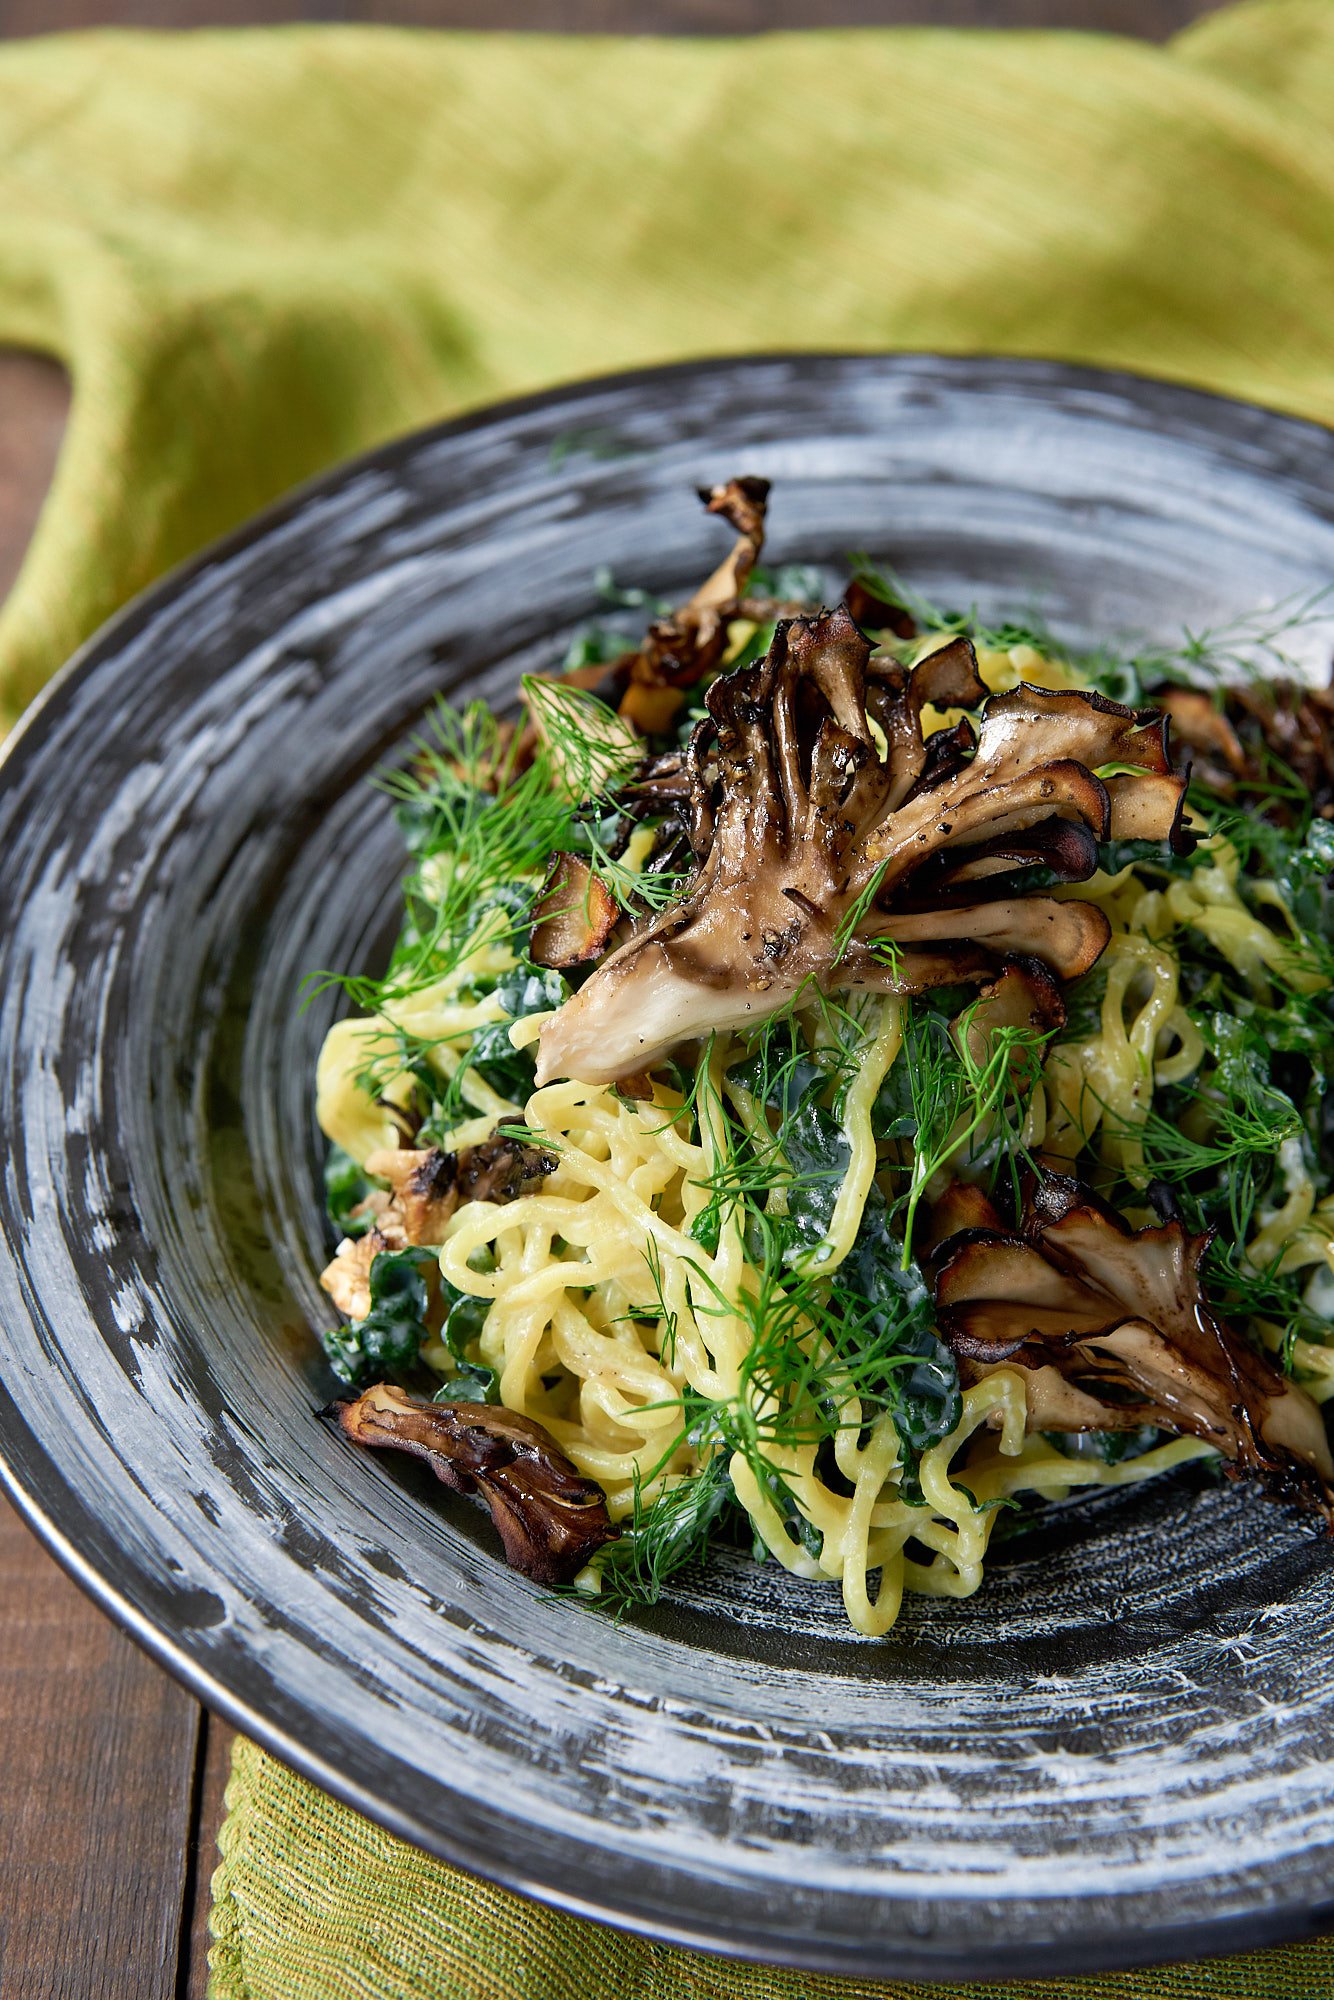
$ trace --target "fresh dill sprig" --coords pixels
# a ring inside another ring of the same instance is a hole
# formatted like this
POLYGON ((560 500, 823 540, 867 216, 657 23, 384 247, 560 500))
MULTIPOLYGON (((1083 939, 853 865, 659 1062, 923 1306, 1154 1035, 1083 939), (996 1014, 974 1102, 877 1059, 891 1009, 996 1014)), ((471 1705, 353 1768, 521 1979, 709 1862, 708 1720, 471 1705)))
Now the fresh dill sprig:
POLYGON ((1334 585, 1296 594, 1272 606, 1248 612, 1197 631, 1186 626, 1178 640, 1067 650, 1063 656, 1095 687, 1135 706, 1143 705, 1162 685, 1213 685, 1239 679, 1259 684, 1275 678, 1303 678, 1304 667, 1286 648, 1285 641, 1334 614, 1334 585))
POLYGON ((1283 1270, 1284 1245, 1263 1264, 1255 1263, 1247 1246, 1257 1227, 1258 1212, 1272 1185, 1276 1155, 1287 1142, 1306 1140, 1303 1122, 1293 1102, 1256 1074, 1249 1083, 1237 1083, 1234 1072, 1229 1096, 1216 1089, 1184 1094, 1180 1121, 1152 1110, 1140 1129, 1146 1177, 1169 1185, 1176 1208, 1191 1231, 1211 1233, 1202 1265, 1213 1305, 1225 1319, 1266 1322, 1282 1330, 1282 1364, 1290 1370, 1294 1343, 1299 1336, 1322 1340, 1328 1333, 1328 1319, 1306 1305, 1302 1294, 1308 1274, 1283 1270))
POLYGON ((859 1428, 889 1404, 892 1373, 913 1364, 917 1357, 903 1354, 874 1302, 841 1296, 837 1313, 828 1310, 829 1288, 817 1276, 791 1266, 781 1226, 762 1214, 753 1219, 758 1242, 757 1287, 730 1298, 700 1265, 691 1270, 692 1302, 696 1314, 711 1317, 741 1316, 750 1336, 739 1370, 739 1388, 733 1397, 701 1406, 692 1423, 692 1437, 715 1436, 745 1457, 760 1480, 770 1449, 816 1444, 848 1427, 859 1428))
POLYGON ((1258 1079, 1245 1083, 1233 1082, 1231 1095, 1210 1087, 1177 1088, 1171 1117, 1151 1108, 1140 1123, 1106 1121, 1107 1130, 1138 1140, 1143 1152, 1143 1179, 1165 1181, 1175 1189, 1207 1175, 1227 1199, 1231 1232, 1240 1240, 1248 1232, 1254 1211, 1257 1184, 1270 1178, 1268 1171, 1284 1142, 1305 1134, 1300 1112, 1286 1095, 1258 1079))
MULTIPOLYGON (((723 1291, 702 1263, 688 1261, 692 1308, 698 1319, 742 1317, 748 1336, 733 1394, 712 1399, 691 1388, 649 1408, 680 1410, 680 1424, 641 1482, 650 1487, 685 1445, 705 1455, 705 1470, 667 1488, 665 1519, 674 1534, 690 1514, 689 1487, 739 1456, 793 1533, 818 1547, 818 1534, 803 1514, 782 1463, 785 1456, 804 1446, 820 1447, 846 1429, 859 1430, 899 1399, 895 1377, 921 1367, 921 1354, 905 1347, 900 1323, 877 1302, 841 1295, 834 1306, 829 1285, 791 1267, 782 1227, 762 1216, 750 1218, 758 1236, 756 1283, 733 1296, 723 1291)), ((649 1263, 657 1289, 660 1351, 669 1366, 676 1350, 676 1319, 662 1292, 660 1264, 650 1254, 649 1263)), ((660 1501, 643 1515, 651 1526, 660 1501)), ((641 1507, 641 1483, 636 1478, 636 1510, 641 1507)))
POLYGON ((624 856, 632 824, 614 809, 609 812, 601 801, 593 801, 582 807, 576 815, 573 838, 580 851, 587 855, 594 873, 624 912, 640 917, 646 911, 658 911, 678 899, 697 873, 692 861, 675 866, 657 865, 632 865, 624 856))
POLYGON ((1017 1176, 1024 1158, 1021 1135, 1024 1112, 1038 1078, 1047 1037, 1032 1028, 1010 1024, 983 1028, 976 1038, 971 1031, 984 1002, 979 999, 966 1008, 953 1028, 933 1009, 916 1008, 908 1016, 900 1061, 905 1065, 915 1127, 909 1186, 904 1196, 903 1265, 910 1264, 916 1211, 932 1179, 962 1153, 989 1154, 992 1162, 1017 1176))
POLYGON ((570 803, 554 785, 550 760, 540 748, 526 769, 516 770, 511 739, 483 706, 475 703, 461 714, 440 703, 426 733, 414 740, 410 764, 377 777, 377 786, 394 801, 415 864, 404 884, 407 918, 385 974, 379 978, 322 973, 309 983, 313 992, 338 984, 361 1012, 372 1013, 452 974, 483 938, 512 946, 527 934, 532 895, 553 849, 567 843, 572 816, 570 803))
MULTIPOLYGON (((740 1458, 793 1537, 818 1551, 819 1533, 803 1513, 784 1469, 797 1449, 823 1450, 843 1429, 859 1429, 891 1409, 904 1439, 904 1478, 911 1484, 915 1452, 947 1433, 958 1418, 958 1380, 931 1327, 928 1294, 915 1266, 905 1277, 880 1192, 873 1186, 852 1255, 828 1273, 813 1253, 825 1237, 852 1153, 842 1126, 842 1098, 866 1050, 866 1004, 842 1006, 813 991, 758 1030, 717 1091, 710 1045, 696 1068, 691 1098, 695 1116, 722 1138, 722 1156, 702 1184, 710 1197, 690 1230, 705 1252, 715 1253, 724 1225, 742 1231, 750 1273, 740 1289, 723 1292, 703 1258, 687 1264, 691 1306, 698 1320, 741 1317, 747 1333, 734 1392, 713 1400, 690 1388, 661 1407, 679 1410, 679 1424, 642 1482, 647 1490, 686 1445, 708 1465, 740 1458)), ((654 1290, 658 1350, 672 1366, 679 1336, 656 1251, 645 1251, 654 1290)), ((676 1484, 670 1521, 690 1504, 676 1484)))
MULTIPOLYGON (((946 1435, 959 1415, 957 1371, 935 1335, 926 1285, 890 1226, 884 1195, 873 1181, 851 1247, 840 1265, 828 1265, 828 1234, 852 1156, 843 1124, 845 1094, 864 1058, 869 1036, 868 999, 846 1007, 822 997, 769 1022, 753 1037, 747 1055, 727 1069, 723 1107, 727 1111, 725 1156, 706 1181, 711 1200, 692 1232, 711 1249, 724 1215, 741 1229, 753 1269, 780 1272, 783 1297, 846 1359, 842 1332, 851 1329, 855 1351, 867 1356, 880 1404, 892 1407, 908 1455, 946 1435), (893 1369, 880 1364, 892 1354, 893 1369)), ((854 1374, 858 1396, 872 1394, 866 1375, 854 1374)))
POLYGON ((606 800, 638 768, 644 753, 643 739, 633 725, 590 692, 559 681, 528 675, 521 682, 529 713, 541 737, 545 751, 546 783, 574 807, 589 800, 606 800))
MULTIPOLYGON (((1210 1235, 1202 1266, 1212 1304, 1222 1317, 1239 1323, 1262 1322, 1281 1331, 1281 1363, 1290 1370, 1296 1338, 1325 1339, 1329 1321, 1304 1302, 1309 1272, 1283 1270, 1286 1245, 1259 1264, 1248 1247, 1263 1219, 1262 1205, 1273 1200, 1274 1176, 1284 1174, 1289 1147, 1297 1146, 1318 1187, 1331 1173, 1322 1115, 1325 1076, 1311 1072, 1309 1058, 1281 1044, 1294 1033, 1287 1011, 1268 1024, 1243 990, 1227 996, 1224 1011, 1195 1013, 1207 1049, 1202 1069, 1192 1082, 1174 1086, 1138 1120, 1115 1119, 1104 1106, 1104 1126, 1113 1136, 1138 1144, 1139 1161, 1107 1190, 1122 1207, 1169 1193, 1172 1208, 1192 1232, 1210 1235), (1306 1074, 1307 1111, 1274 1078, 1280 1068, 1287 1082, 1306 1074)), ((1320 1061, 1334 1063, 1334 1049, 1327 1034, 1315 1049, 1320 1061)), ((1189 936, 1182 938, 1183 952, 1193 949, 1189 936)))
POLYGON ((592 1562, 600 1581, 598 1603, 619 1608, 657 1604, 668 1581, 683 1568, 703 1560, 725 1515, 735 1506, 725 1453, 718 1453, 696 1474, 673 1481, 648 1504, 643 1501, 643 1481, 635 1469, 632 1514, 618 1538, 597 1552, 592 1562))

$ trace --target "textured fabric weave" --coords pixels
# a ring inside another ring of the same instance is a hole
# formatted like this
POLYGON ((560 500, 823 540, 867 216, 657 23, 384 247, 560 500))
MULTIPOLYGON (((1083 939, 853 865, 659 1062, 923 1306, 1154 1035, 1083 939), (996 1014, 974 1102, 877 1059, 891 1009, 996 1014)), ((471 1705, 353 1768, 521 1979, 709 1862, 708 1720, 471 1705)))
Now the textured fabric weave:
POLYGON ((1030 2000, 1329 2000, 1334 1993, 1334 1944, 1319 1941, 1249 1956, 1099 1978, 939 1987, 896 1982, 873 1985, 724 1962, 627 1937, 584 1920, 556 1914, 449 1869, 355 1816, 244 1739, 236 1747, 223 1840, 224 1859, 215 1877, 211 2000, 1030 2000))
MULTIPOLYGON (((1260 0, 1204 22, 1165 50, 1097 37, 900 30, 701 44, 430 36, 336 28, 172 37, 103 33, 0 50, 0 340, 52 352, 72 370, 75 404, 55 483, 22 575, 0 618, 0 720, 11 719, 71 648, 135 590, 302 477, 406 427, 558 378, 701 353, 818 346, 1028 353, 1142 369, 1334 421, 1334 7, 1329 0, 1260 0)), ((215 1904, 214 2000, 818 2000, 929 1989, 860 1986, 720 1963, 631 1940, 473 1882, 385 1836, 244 1742, 236 1754, 215 1904)), ((1095 1980, 955 1992, 1230 2000, 1332 2000, 1334 1948, 1319 1943, 1245 1959, 1095 1980)))
POLYGON ((1023 352, 1132 367, 1334 419, 1334 7, 1329 0, 1266 0, 1204 23, 1166 50, 1110 38, 901 30, 698 43, 430 35, 344 27, 159 37, 111 32, 0 49, 0 340, 50 351, 70 365, 77 394, 55 484, 22 575, 0 618, 0 719, 14 714, 64 655, 132 592, 301 478, 394 432, 486 399, 579 374, 708 352, 822 346, 1023 352))

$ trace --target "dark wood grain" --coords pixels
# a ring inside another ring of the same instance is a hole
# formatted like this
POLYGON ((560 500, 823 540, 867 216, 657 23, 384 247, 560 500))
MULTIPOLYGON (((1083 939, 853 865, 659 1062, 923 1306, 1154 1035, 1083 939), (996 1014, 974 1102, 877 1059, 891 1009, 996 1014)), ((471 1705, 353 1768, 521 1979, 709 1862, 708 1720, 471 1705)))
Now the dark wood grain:
POLYGON ((17 36, 108 24, 160 27, 231 26, 313 20, 349 20, 421 26, 587 32, 731 33, 816 26, 922 24, 971 27, 1064 27, 1106 31, 1163 40, 1191 20, 1214 9, 1222 0, 0 0, 0 35, 17 36))
POLYGON ((175 2000, 199 1716, 198 1705, 131 1644, 50 1561, 6 1502, 0 1498, 0 1599, 7 1609, 0 1635, 0 1756, 5 1774, 0 1827, 0 1993, 14 2000, 175 2000))
POLYGON ((208 1979, 209 1917, 211 1906, 211 1878, 221 1859, 217 1841, 224 1817, 224 1795, 230 1772, 231 1754, 236 1732, 219 1717, 204 1711, 201 1716, 201 1757, 199 1761, 189 1859, 185 1917, 177 1988, 178 2000, 206 2000, 208 1979))

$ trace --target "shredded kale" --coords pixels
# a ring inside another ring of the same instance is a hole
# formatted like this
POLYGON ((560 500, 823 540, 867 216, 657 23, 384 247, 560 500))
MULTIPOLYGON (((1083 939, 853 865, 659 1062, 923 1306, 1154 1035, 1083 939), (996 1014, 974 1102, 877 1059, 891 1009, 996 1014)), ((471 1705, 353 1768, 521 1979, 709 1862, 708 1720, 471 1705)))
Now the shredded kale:
POLYGON ((428 1289, 420 1266, 433 1260, 433 1252, 414 1247, 405 1250, 380 1252, 371 1262, 369 1277, 371 1309, 363 1319, 331 1328, 321 1335, 324 1350, 336 1374, 349 1386, 357 1387, 375 1379, 399 1377, 414 1368, 427 1333, 428 1289))
POLYGON ((457 1364, 435 1396, 436 1402, 457 1400, 499 1403, 499 1377, 495 1369, 477 1360, 472 1351, 481 1332, 490 1306, 490 1300, 459 1292, 442 1278, 440 1288, 446 1308, 439 1336, 457 1364))
POLYGON ((466 1066, 475 1071, 490 1087, 514 1102, 522 1102, 533 1089, 534 1057, 530 1050, 515 1050, 508 1036, 513 1022, 558 1007, 568 995, 570 988, 560 973, 535 966, 524 958, 513 970, 502 975, 494 989, 496 1000, 504 1011, 504 1019, 483 1026, 467 1052, 466 1066))
POLYGON ((360 1215, 352 1213, 379 1184, 367 1177, 358 1163, 341 1146, 330 1144, 324 1167, 326 1209, 332 1229, 339 1238, 358 1238, 374 1226, 374 1215, 368 1212, 360 1215))

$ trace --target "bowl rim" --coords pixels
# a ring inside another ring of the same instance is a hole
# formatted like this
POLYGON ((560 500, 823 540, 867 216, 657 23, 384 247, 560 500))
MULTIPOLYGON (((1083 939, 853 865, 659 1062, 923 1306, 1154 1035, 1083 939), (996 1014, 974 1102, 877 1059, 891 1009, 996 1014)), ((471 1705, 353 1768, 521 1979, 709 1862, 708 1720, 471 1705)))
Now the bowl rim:
MULTIPOLYGON (((1334 429, 1314 420, 1145 371, 1105 368, 1041 356, 959 350, 816 349, 709 355, 569 379, 397 434, 300 482, 224 535, 177 563, 122 605, 54 672, 0 743, 0 790, 9 790, 41 748, 68 695, 202 572, 252 547, 324 495, 335 493, 361 474, 396 467, 426 448, 501 423, 605 394, 778 365, 817 373, 825 369, 993 369, 1020 385, 1163 395, 1179 410, 1195 411, 1214 435, 1236 434, 1261 420, 1328 449, 1334 429)), ((762 1931, 697 1929, 685 1914, 670 1921, 601 1902, 595 1894, 532 1879, 497 1852, 481 1856, 462 1839, 456 1843, 377 1793, 370 1792, 191 1655, 169 1628, 132 1604, 114 1579, 79 1550, 44 1503, 39 1480, 14 1465, 0 1420, 0 1485, 20 1517, 75 1584, 154 1661, 202 1703, 319 1788, 414 1846, 470 1874, 555 1909, 673 1946, 731 1959, 851 1977, 886 1977, 887 1936, 877 1932, 835 1964, 825 1950, 786 1937, 777 1953, 762 1931)), ((981 1968, 977 1946, 938 1949, 902 1932, 893 1937, 894 1977, 926 1982, 1084 1975, 1259 1949, 1334 1931, 1334 1890, 1326 1900, 1276 1909, 1260 1903, 1247 1912, 1084 1934, 1079 1967, 1070 1967, 1070 1941, 997 1942, 981 1968)), ((51 1455, 38 1441, 38 1464, 51 1455)))

